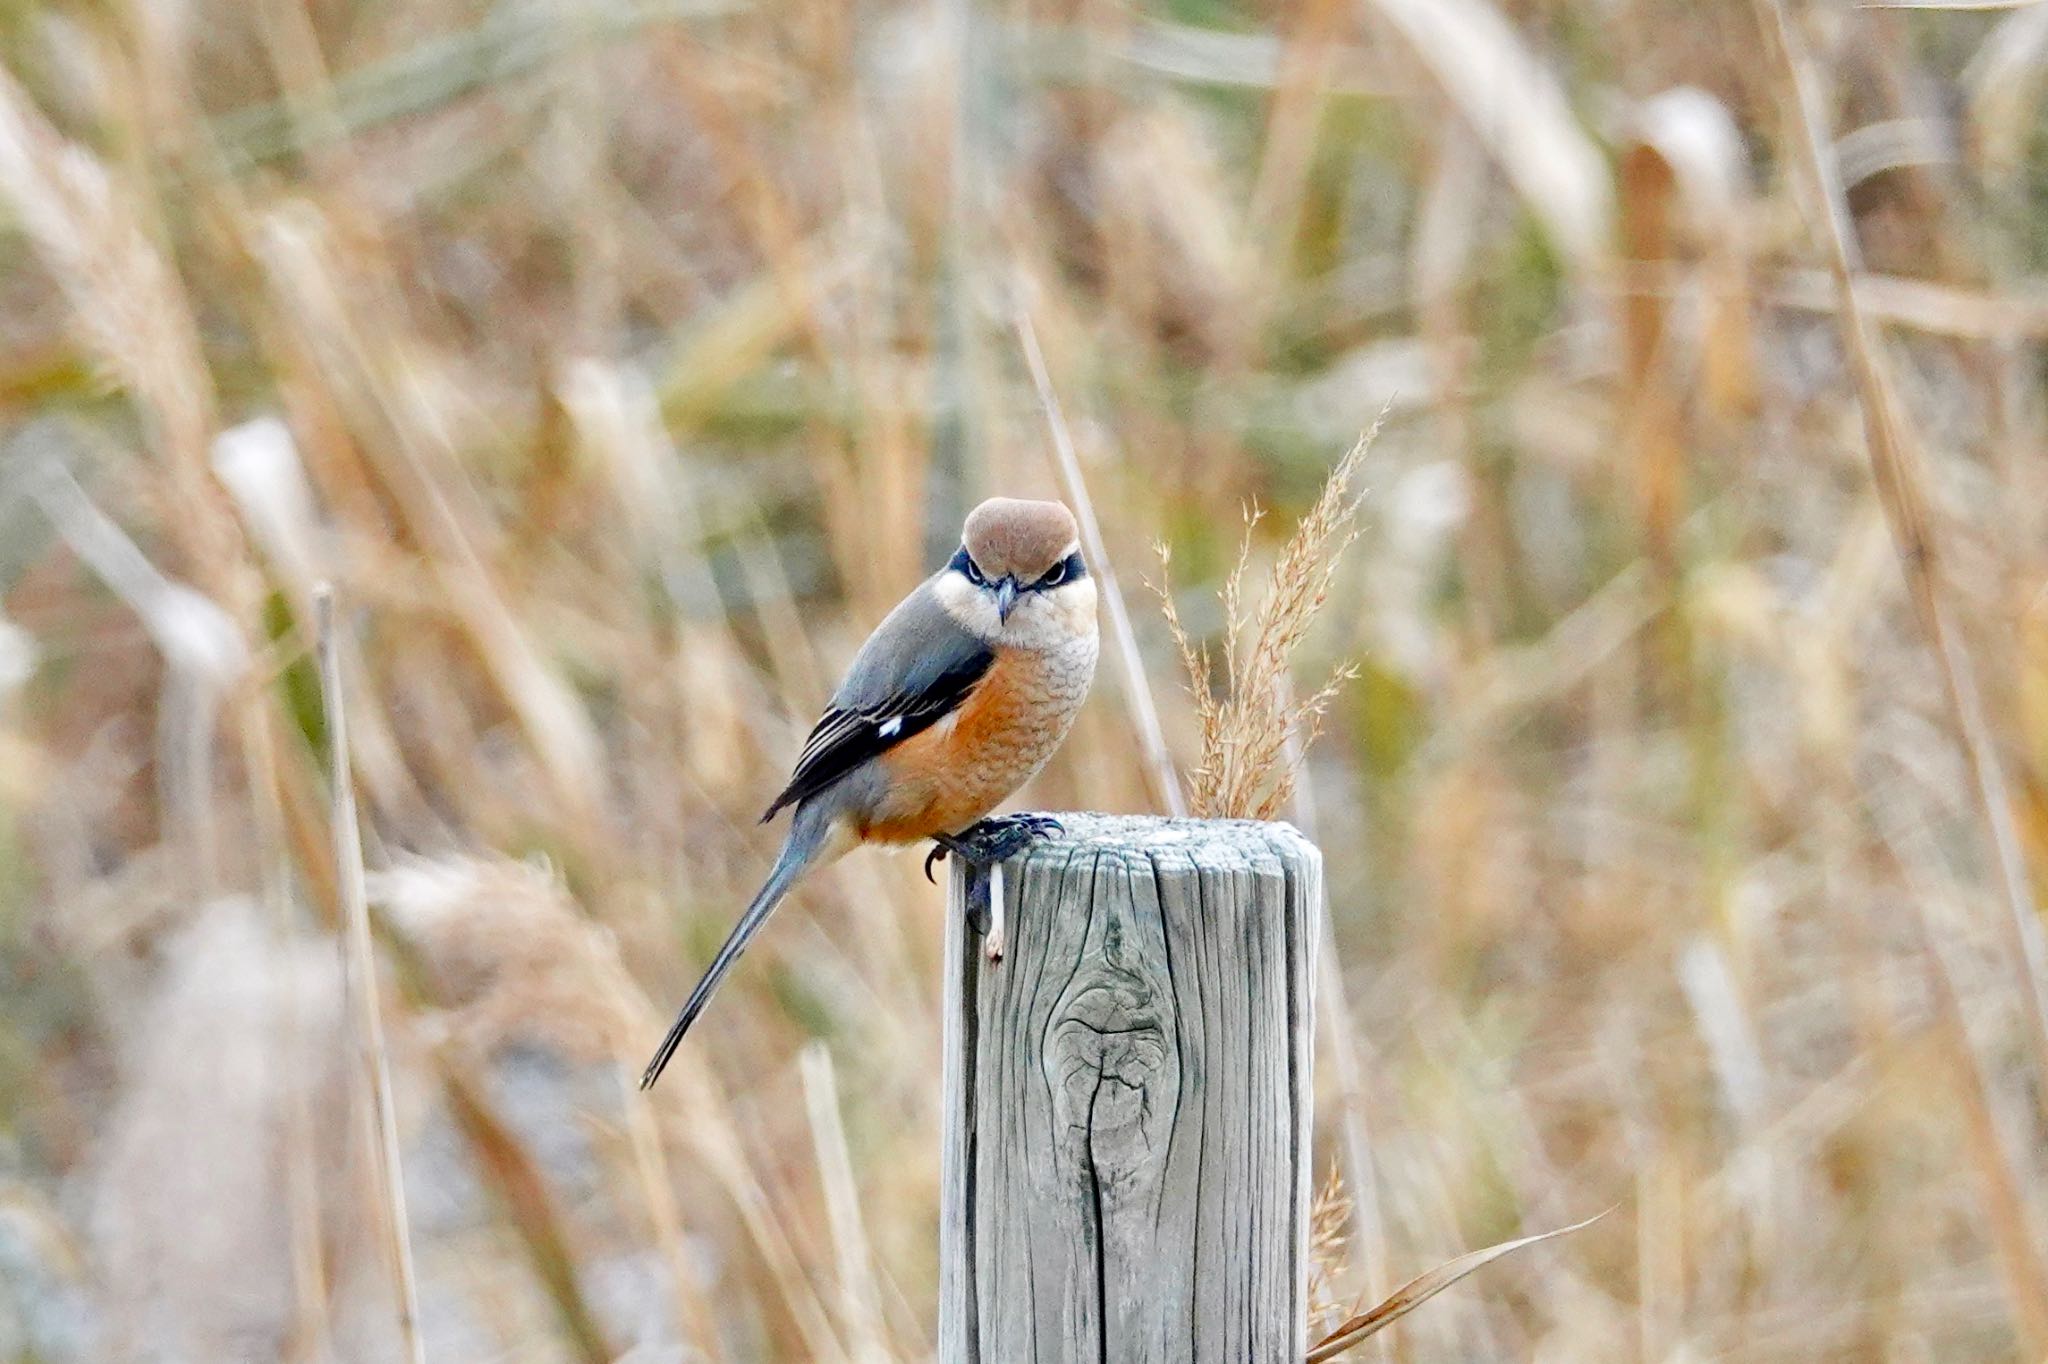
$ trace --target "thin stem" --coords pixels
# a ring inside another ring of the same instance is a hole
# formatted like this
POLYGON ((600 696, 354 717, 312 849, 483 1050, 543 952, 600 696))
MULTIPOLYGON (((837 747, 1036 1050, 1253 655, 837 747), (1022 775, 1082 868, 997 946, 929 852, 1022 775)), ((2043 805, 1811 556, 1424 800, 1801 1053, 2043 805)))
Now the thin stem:
POLYGON ((383 1031, 371 939, 361 839, 352 782, 333 588, 322 582, 314 591, 319 671, 330 752, 333 846, 344 915, 346 986, 356 1030, 360 1062, 371 1089, 369 1142, 382 1199, 380 1207, 398 1296, 398 1329, 410 1364, 425 1364, 424 1346, 418 1331, 418 1291, 409 1241, 409 1228, 387 1048, 383 1031))
POLYGON ((1014 311, 1015 326, 1027 365, 1049 428, 1059 478, 1080 524, 1082 540, 1091 569, 1101 587, 1102 605, 1108 617, 1112 643, 1120 664, 1126 701, 1131 712, 1152 793, 1170 816, 1184 817, 1189 811, 1165 738, 1138 648, 1127 607, 1116 579, 1060 404, 1051 383, 1029 313, 1020 303, 1014 311))

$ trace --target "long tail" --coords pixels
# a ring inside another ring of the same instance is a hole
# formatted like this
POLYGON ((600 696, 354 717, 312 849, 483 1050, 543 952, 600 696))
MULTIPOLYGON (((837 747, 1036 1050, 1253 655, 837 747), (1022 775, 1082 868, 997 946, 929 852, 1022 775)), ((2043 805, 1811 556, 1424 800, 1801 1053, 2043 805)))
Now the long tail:
POLYGON ((702 979, 698 982, 644 1072, 639 1086, 644 1091, 656 1082, 682 1040, 719 985, 784 896, 817 857, 825 842, 831 820, 815 806, 799 808, 781 852, 766 880, 717 953, 702 979))

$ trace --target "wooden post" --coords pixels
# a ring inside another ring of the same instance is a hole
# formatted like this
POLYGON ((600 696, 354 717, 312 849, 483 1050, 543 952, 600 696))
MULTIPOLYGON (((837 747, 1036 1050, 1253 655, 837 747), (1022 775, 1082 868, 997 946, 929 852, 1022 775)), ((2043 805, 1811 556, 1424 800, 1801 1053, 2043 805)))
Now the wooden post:
POLYGON ((1320 853, 1288 825, 1062 814, 1066 835, 1036 845, 1004 867, 1008 954, 992 964, 963 922, 961 869, 954 867, 946 947, 940 1343, 943 1364, 1191 1364, 1298 1364, 1305 1356, 1313 964, 1322 892, 1320 853))

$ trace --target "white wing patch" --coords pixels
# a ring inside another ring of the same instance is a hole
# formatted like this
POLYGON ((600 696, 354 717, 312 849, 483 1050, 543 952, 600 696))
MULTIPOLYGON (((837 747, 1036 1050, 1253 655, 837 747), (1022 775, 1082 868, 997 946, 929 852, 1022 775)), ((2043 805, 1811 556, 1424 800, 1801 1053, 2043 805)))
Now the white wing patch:
POLYGON ((903 728, 903 717, 898 716, 890 719, 878 727, 877 733, 884 738, 895 736, 903 728))

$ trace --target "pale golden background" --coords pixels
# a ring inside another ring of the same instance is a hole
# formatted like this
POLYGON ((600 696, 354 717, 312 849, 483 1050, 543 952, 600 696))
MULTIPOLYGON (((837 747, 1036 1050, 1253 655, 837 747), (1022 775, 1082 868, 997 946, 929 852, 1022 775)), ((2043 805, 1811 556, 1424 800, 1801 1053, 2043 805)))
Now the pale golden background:
MULTIPOLYGON (((935 1322, 939 898, 909 855, 853 857, 782 911, 647 1104, 628 1082, 773 853, 755 820, 850 651, 987 493, 1059 490, 1011 314, 1027 308, 1065 407, 1171 744, 1190 763, 1196 726, 1148 577, 1169 541, 1181 615, 1207 635, 1248 503, 1262 505, 1251 582, 1356 435, 1386 408, 1355 543, 1297 662, 1303 692, 1355 660, 1312 755, 1306 819, 1327 852, 1341 997, 1325 991, 1316 1169, 1340 1171, 1320 1301, 1341 1308, 1466 1249, 1617 1207, 1601 1224, 1468 1279, 1359 1353, 1398 1361, 2040 1361, 2048 1351, 2048 1041, 2026 956, 2048 832, 2048 487, 2040 340, 2048 330, 2048 8, 1859 7, 1774 0, 1157 0, 1144 6, 755 0, 5 0, 0 34, 0 1361, 385 1360, 397 1348, 339 979, 323 724, 305 634, 316 579, 342 592, 353 730, 426 1344, 435 1361, 926 1360, 935 1322), (1859 319, 1843 309, 1817 163, 1867 268, 1859 319), (1902 557, 1886 522, 1924 507, 1927 533, 1902 557)), ((1109 660, 1074 741, 1027 798, 1045 808, 1150 809, 1127 689, 1109 660)))

